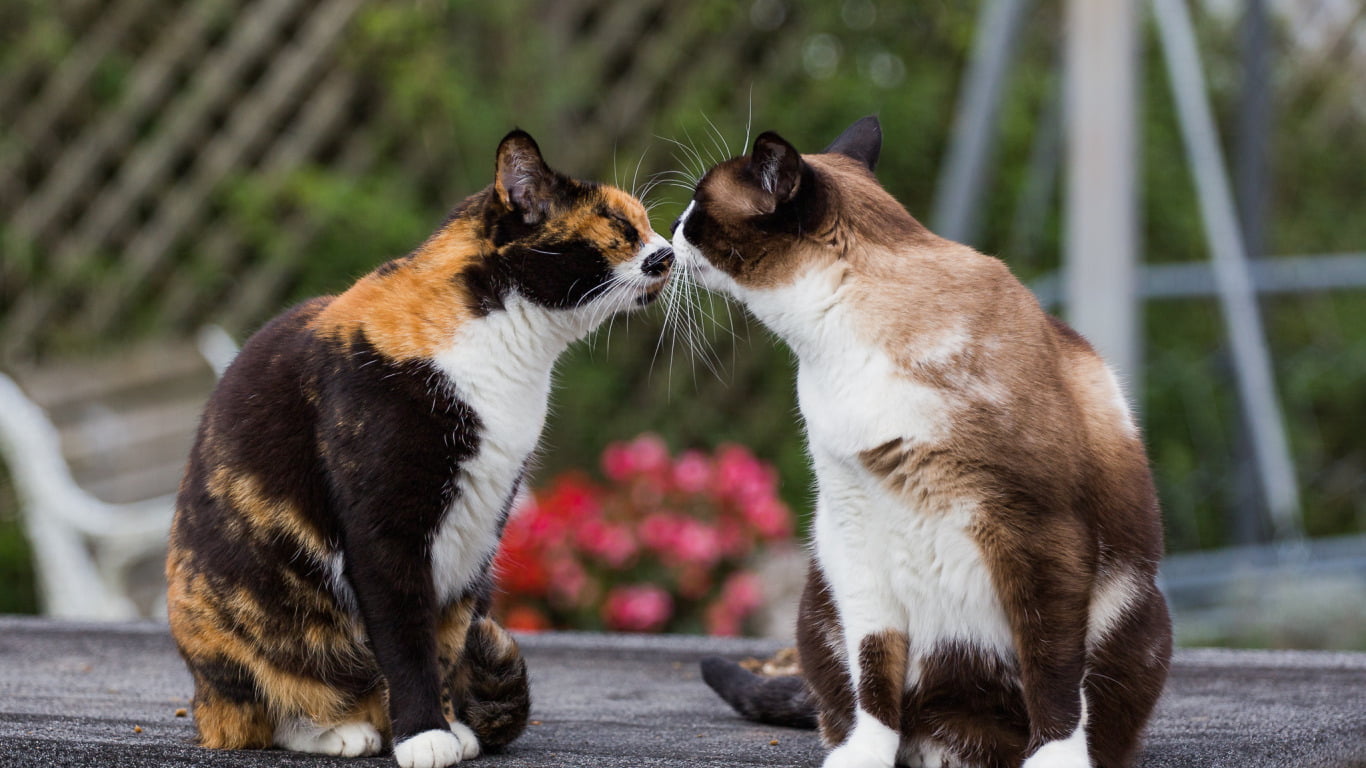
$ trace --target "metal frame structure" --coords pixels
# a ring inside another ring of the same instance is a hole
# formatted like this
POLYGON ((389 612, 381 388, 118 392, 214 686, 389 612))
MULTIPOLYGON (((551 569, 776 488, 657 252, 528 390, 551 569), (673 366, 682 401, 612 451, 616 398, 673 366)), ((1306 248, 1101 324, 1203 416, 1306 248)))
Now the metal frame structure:
MULTIPOLYGON (((1063 274, 1042 279, 1035 287, 1046 305, 1063 299, 1070 322, 1089 338, 1134 390, 1138 384, 1142 353, 1140 317, 1144 299, 1181 296, 1212 296, 1219 302, 1230 347, 1239 400, 1257 483, 1278 539, 1292 542, 1303 536, 1299 492, 1257 297, 1257 293, 1366 286, 1366 253, 1262 259, 1260 188, 1265 187, 1265 125, 1269 111, 1265 82, 1256 83, 1244 97, 1244 121, 1239 150, 1239 196, 1236 202, 1217 134, 1186 0, 1152 0, 1151 7, 1176 106, 1180 131, 1192 172, 1211 261, 1147 267, 1139 263, 1137 212, 1139 0, 1066 0, 1063 118, 1065 137, 1065 256, 1063 274)), ((940 234, 971 243, 976 233, 976 216, 989 178, 1006 78, 1029 3, 1025 0, 985 0, 955 119, 956 126, 938 186, 933 221, 940 234)), ((1264 2, 1249 0, 1244 26, 1243 65, 1248 76, 1265 80, 1267 35, 1264 2)))

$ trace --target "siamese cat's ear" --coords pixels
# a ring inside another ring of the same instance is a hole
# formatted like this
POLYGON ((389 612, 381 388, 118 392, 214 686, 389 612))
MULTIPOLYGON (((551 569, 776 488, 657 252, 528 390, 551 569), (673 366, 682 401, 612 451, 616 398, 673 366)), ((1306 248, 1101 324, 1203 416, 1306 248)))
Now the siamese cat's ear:
POLYGON ((537 224, 549 214, 551 198, 556 182, 556 173, 545 164, 537 144, 530 135, 519 129, 515 129, 502 139, 497 151, 494 187, 499 200, 506 206, 520 214, 526 224, 537 224))
POLYGON ((870 115, 855 122, 846 129, 824 150, 825 154, 838 153, 859 161, 865 165, 871 173, 874 169, 879 158, 882 141, 882 134, 878 117, 870 115))
POLYGON ((776 205, 790 201, 797 193, 801 178, 803 162, 797 150, 772 130, 759 135, 755 142, 749 167, 755 181, 762 190, 773 197, 776 205))

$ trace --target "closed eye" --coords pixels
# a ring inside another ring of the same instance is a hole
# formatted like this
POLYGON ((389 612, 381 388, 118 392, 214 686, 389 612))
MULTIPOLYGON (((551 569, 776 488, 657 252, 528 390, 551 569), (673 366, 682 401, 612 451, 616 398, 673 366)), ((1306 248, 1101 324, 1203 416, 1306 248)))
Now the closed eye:
POLYGON ((631 222, 625 217, 615 212, 611 212, 609 216, 618 226, 629 242, 633 245, 642 242, 639 232, 631 222))

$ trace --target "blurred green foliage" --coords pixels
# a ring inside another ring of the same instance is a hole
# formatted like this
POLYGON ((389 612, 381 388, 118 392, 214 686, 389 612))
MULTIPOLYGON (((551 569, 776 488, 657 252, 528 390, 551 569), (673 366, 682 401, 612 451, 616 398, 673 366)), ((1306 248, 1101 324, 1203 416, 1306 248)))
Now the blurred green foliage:
MULTIPOLYGON (((717 71, 707 65, 713 51, 699 49, 676 79, 676 90, 638 126, 618 126, 629 139, 603 167, 560 166, 577 176, 628 181, 640 152, 646 171, 674 169, 695 175, 703 165, 740 150, 744 137, 772 127, 804 149, 818 150, 854 118, 878 113, 887 136, 878 177, 915 214, 928 217, 976 18, 975 4, 910 4, 866 1, 790 3, 760 0, 749 4, 703 3, 688 11, 717 47, 757 38, 746 68, 717 71)), ((661 331, 662 309, 624 319, 566 356, 542 458, 542 474, 590 462, 606 442, 646 429, 660 431, 676 448, 739 440, 780 466, 786 498, 798 509, 809 510, 810 475, 801 441, 788 352, 735 307, 707 297, 698 334, 714 354, 714 372, 687 350, 684 338, 661 331)), ((573 153, 556 132, 595 99, 592 54, 567 59, 536 28, 514 23, 536 7, 525 0, 491 7, 456 2, 370 8, 352 41, 351 58, 373 79, 398 136, 423 145, 472 191, 487 182, 494 142, 512 124, 533 131, 551 162, 573 153)), ((1214 546, 1230 541, 1232 510, 1247 502, 1236 482, 1241 440, 1220 313, 1210 300, 1185 300, 1150 305, 1146 315, 1147 367, 1141 406, 1175 550, 1214 546)), ((1352 404, 1366 400, 1362 305, 1358 294, 1280 296, 1263 302, 1302 483, 1308 531, 1319 535, 1366 530, 1362 483, 1365 419, 1352 404)), ((1281 106, 1274 135, 1271 253, 1316 253, 1359 248, 1366 242, 1366 222, 1350 214, 1363 185, 1359 165, 1341 162, 1342 156, 1366 156, 1365 135, 1295 107, 1314 91, 1307 88, 1281 106)), ((1030 182, 1030 155, 1043 110, 1058 95, 1058 8, 1044 3, 1027 26, 1004 106, 993 186, 984 202, 978 246, 1005 259, 1026 282, 1059 268, 1061 216, 1055 190, 1032 237, 1020 237, 1015 213, 1030 182)), ((342 288, 354 275, 422 237, 453 199, 433 200, 387 169, 360 178, 316 172, 290 189, 298 204, 332 206, 341 228, 327 235, 302 284, 307 291, 342 288)), ((1199 214, 1155 37, 1148 29, 1143 84, 1143 252, 1150 263, 1202 260, 1207 258, 1199 214)), ((1234 30, 1206 23, 1203 38, 1218 113, 1228 118, 1238 85, 1234 30)), ((656 229, 664 231, 686 202, 687 193, 663 184, 651 193, 656 229)))
MULTIPOLYGON (((295 264, 294 299, 343 289, 357 276, 420 242, 456 202, 491 181, 493 148, 507 130, 518 125, 535 135, 551 165, 573 175, 638 187, 653 174, 672 169, 694 174, 762 130, 775 128, 800 148, 816 152, 853 119, 876 112, 886 135, 878 176, 914 214, 927 219, 977 16, 976 3, 907 3, 890 0, 692 2, 641 33, 641 45, 623 58, 560 39, 538 20, 553 4, 531 0, 368 3, 352 26, 341 61, 365 84, 368 109, 384 115, 376 162, 361 170, 313 166, 280 181, 241 174, 221 201, 227 217, 263 255, 295 264), (645 109, 629 122, 602 115, 607 83, 653 63, 668 45, 691 46, 663 75, 668 87, 645 93, 645 109), (278 223, 293 209, 322 214, 323 227, 304 252, 293 252, 278 223), (602 130, 583 136, 576 130, 592 117, 602 130)), ((688 350, 683 336, 663 332, 663 307, 618 320, 562 360, 538 476, 593 462, 608 442, 653 429, 677 450, 739 441, 779 467, 785 498, 799 511, 809 510, 811 479, 802 444, 789 353, 737 307, 701 296, 697 334, 711 351, 715 373, 688 350)), ((1232 538, 1231 512, 1246 503, 1238 491, 1239 427, 1220 314, 1210 300, 1182 300, 1149 305, 1145 318, 1147 350, 1141 409, 1174 550, 1219 546, 1232 538)), ((1359 291, 1275 297, 1263 302, 1311 534, 1366 531, 1366 313, 1359 291)), ((1323 69, 1278 78, 1268 239, 1272 255, 1323 253, 1366 248, 1366 217, 1359 216, 1366 142, 1360 116, 1342 117, 1352 74, 1323 69)), ((1035 217, 1019 220, 1022 199, 1040 180, 1031 176, 1030 156, 1045 109, 1057 96, 1061 20, 1057 3, 1040 3, 1028 22, 1003 106, 993 183, 983 205, 978 247, 1003 257, 1027 283, 1059 267, 1061 213, 1056 184, 1035 217)), ((1142 92, 1142 252, 1149 263, 1205 260, 1208 253, 1154 33, 1147 28, 1142 92)), ((8 11, 32 23, 0 54, 0 71, 63 57, 73 43, 41 4, 21 3, 8 11)), ((1222 125, 1231 127, 1238 81, 1235 29, 1201 18, 1202 44, 1222 125)), ((663 233, 686 202, 687 191, 662 183, 649 196, 655 228, 663 233)), ((114 61, 101 70, 100 92, 117 93, 127 63, 114 61)), ((1281 60, 1277 72, 1290 72, 1299 62, 1281 60)))

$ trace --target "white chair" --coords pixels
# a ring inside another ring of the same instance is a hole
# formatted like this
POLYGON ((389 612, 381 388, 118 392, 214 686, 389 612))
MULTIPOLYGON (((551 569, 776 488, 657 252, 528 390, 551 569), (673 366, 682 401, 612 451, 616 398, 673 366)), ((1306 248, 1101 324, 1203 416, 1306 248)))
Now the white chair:
MULTIPOLYGON (((47 615, 71 618, 113 620, 136 618, 147 610, 140 611, 131 580, 134 569, 158 562, 165 547, 175 501, 174 493, 126 503, 112 503, 100 499, 78 484, 62 448, 61 432, 46 411, 9 376, 0 373, 0 448, 16 489, 23 524, 32 549, 42 608, 47 615)), ((209 328, 202 331, 198 340, 199 351, 219 376, 237 350, 236 346, 222 329, 209 328)), ((100 426, 103 432, 133 431, 106 414, 100 426)), ((164 587, 149 609, 152 615, 164 615, 164 587)), ((192 430, 193 424, 186 423, 182 428, 192 430)))

